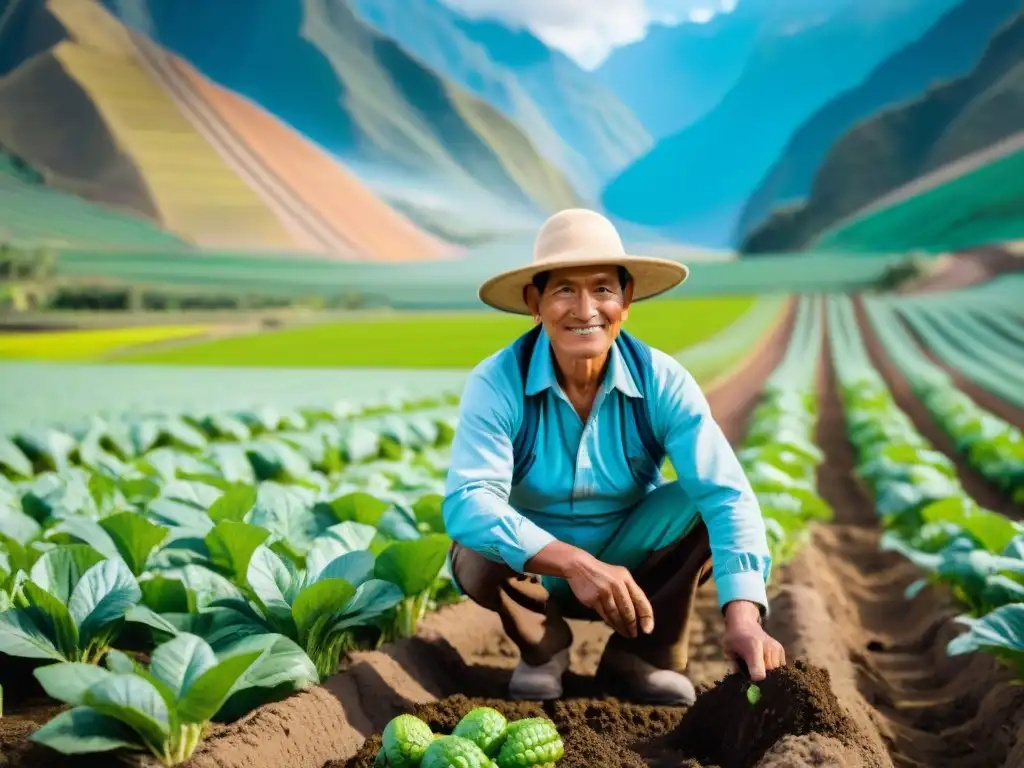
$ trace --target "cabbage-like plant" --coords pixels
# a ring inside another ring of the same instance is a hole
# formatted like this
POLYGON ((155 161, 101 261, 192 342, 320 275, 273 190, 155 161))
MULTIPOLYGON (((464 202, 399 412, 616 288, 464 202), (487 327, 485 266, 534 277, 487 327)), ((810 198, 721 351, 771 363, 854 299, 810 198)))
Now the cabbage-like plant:
POLYGON ((203 737, 206 727, 248 671, 266 651, 255 650, 218 658, 210 646, 198 636, 182 633, 155 649, 147 669, 119 651, 112 651, 107 658, 107 667, 78 663, 53 664, 35 670, 34 674, 48 695, 74 708, 59 715, 30 735, 29 739, 65 754, 100 752, 124 748, 151 752, 167 767, 187 761, 203 737))
POLYGON ((349 551, 325 563, 316 556, 311 557, 310 569, 299 570, 290 559, 281 557, 262 543, 254 551, 247 569, 248 590, 252 599, 224 598, 216 600, 198 614, 157 614, 140 606, 128 617, 166 633, 184 631, 202 636, 216 649, 245 637, 265 633, 276 633, 291 639, 304 649, 321 679, 335 673, 341 652, 356 647, 355 632, 361 628, 371 628, 404 598, 399 585, 374 577, 375 556, 368 550, 349 551))
POLYGON ((126 612, 140 601, 141 589, 127 565, 120 559, 108 559, 87 545, 75 544, 57 547, 44 553, 33 565, 28 575, 21 570, 14 577, 8 591, 13 606, 0 613, 0 652, 15 656, 95 664, 102 658, 121 629, 126 612))

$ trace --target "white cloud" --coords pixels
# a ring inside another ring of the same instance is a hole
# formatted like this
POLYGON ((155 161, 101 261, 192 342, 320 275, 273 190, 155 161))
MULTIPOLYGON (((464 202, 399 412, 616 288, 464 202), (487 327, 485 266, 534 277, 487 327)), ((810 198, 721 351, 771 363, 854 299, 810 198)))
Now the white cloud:
POLYGON ((585 68, 595 68, 613 48, 642 39, 651 23, 673 24, 686 22, 705 23, 720 12, 731 13, 739 0, 464 0, 443 0, 446 4, 472 18, 495 18, 516 28, 525 27, 550 46, 561 50, 585 68))

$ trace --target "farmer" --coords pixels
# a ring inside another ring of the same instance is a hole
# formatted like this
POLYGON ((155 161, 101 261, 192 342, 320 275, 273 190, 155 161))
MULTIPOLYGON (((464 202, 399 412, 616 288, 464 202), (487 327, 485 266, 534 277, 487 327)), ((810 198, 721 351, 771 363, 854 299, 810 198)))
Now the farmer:
POLYGON ((692 376, 670 356, 641 343, 621 329, 632 301, 653 297, 685 281, 689 269, 673 261, 627 255, 615 227, 604 217, 588 210, 572 209, 555 214, 543 225, 535 242, 533 263, 486 280, 478 293, 483 302, 500 310, 533 316, 534 329, 476 366, 464 387, 442 514, 451 539, 450 566, 458 590, 497 615, 522 654, 508 690, 512 698, 558 699, 573 637, 566 618, 599 619, 615 630, 603 653, 597 674, 622 695, 653 703, 693 703, 696 691, 687 676, 688 629, 697 586, 713 574, 726 627, 722 641, 726 654, 743 660, 754 681, 785 662, 783 647, 762 629, 770 560, 760 508, 738 460, 710 412, 706 398, 692 376), (658 470, 667 456, 680 479, 668 483, 658 470))

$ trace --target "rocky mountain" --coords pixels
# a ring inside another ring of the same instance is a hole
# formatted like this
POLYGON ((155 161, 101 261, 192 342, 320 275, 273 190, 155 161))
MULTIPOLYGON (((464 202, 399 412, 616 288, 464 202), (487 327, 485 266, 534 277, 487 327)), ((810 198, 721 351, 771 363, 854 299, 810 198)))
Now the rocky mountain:
POLYGON ((923 93, 930 84, 964 74, 975 64, 995 30, 1021 7, 1020 0, 963 0, 944 15, 918 39, 895 53, 876 67, 861 84, 834 97, 798 128, 779 157, 748 200, 741 214, 734 240, 739 242, 767 217, 773 207, 793 205, 804 200, 810 191, 814 176, 831 146, 853 125, 886 107, 923 93))
POLYGON ((825 3, 777 3, 764 8, 762 30, 735 85, 710 112, 688 128, 666 138, 609 184, 601 200, 614 214, 639 223, 656 226, 682 240, 709 247, 728 245, 745 201, 774 162, 797 127, 837 93, 859 84, 880 61, 916 38, 956 1, 952 0, 841 0, 825 3))
POLYGON ((763 20, 759 0, 745 0, 731 13, 718 15, 707 23, 657 24, 649 28, 646 36, 639 41, 614 49, 595 71, 595 76, 616 94, 657 140, 684 129, 708 113, 737 82, 762 28, 763 20))
POLYGON ((527 30, 515 30, 495 21, 471 19, 456 12, 439 0, 354 0, 353 6, 361 19, 397 42, 413 56, 499 110, 521 127, 548 161, 564 171, 577 190, 596 198, 603 183, 649 148, 653 142, 648 132, 612 91, 562 53, 551 49, 527 30))
POLYGON ((890 107, 857 124, 831 147, 814 181, 808 201, 778 210, 742 242, 742 251, 751 252, 786 250, 807 246, 825 228, 914 179, 989 146, 1024 129, 1024 14, 1018 14, 998 28, 974 67, 966 75, 930 86, 924 94, 894 107, 890 107))
POLYGON ((333 157, 259 106, 209 81, 188 64, 126 27, 96 0, 41 0, 9 6, 0 40, 3 72, 0 76, 0 151, 34 171, 31 177, 6 178, 5 185, 18 184, 17 198, 31 202, 21 216, 38 216, 41 226, 48 215, 61 219, 58 226, 41 230, 67 243, 179 243, 211 248, 308 252, 340 259, 401 260, 440 259, 455 249, 422 231, 379 199, 333 157), (141 222, 134 230, 116 210, 141 222), (71 195, 94 205, 70 205, 71 195))
MULTIPOLYGON (((373 187, 381 179, 400 171, 409 190, 430 190, 438 205, 456 214, 470 212, 474 203, 536 217, 583 200, 558 168, 541 156, 531 139, 500 111, 432 68, 358 16, 350 0, 303 0, 296 2, 249 0, 241 13, 237 4, 204 0, 104 0, 121 18, 185 59, 212 80, 251 99, 339 157, 373 187)), ((399 201, 408 208, 416 206, 410 197, 399 201)))

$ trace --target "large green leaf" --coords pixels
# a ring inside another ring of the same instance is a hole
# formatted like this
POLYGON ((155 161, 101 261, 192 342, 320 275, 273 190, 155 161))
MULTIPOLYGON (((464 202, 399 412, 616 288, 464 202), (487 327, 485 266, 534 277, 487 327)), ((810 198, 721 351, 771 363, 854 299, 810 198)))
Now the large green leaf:
POLYGON ((384 513, 388 509, 389 504, 370 494, 360 491, 356 491, 333 499, 327 504, 340 522, 352 521, 363 525, 376 526, 384 513))
POLYGON ((21 585, 28 604, 26 609, 36 626, 44 630, 67 660, 73 660, 79 648, 79 630, 66 605, 51 594, 30 580, 21 585))
POLYGON ((343 579, 356 587, 373 576, 375 568, 375 555, 367 550, 361 550, 340 555, 325 566, 315 577, 309 578, 307 583, 327 579, 343 579))
POLYGON ((228 487, 221 496, 209 507, 208 514, 210 519, 217 523, 225 520, 229 521, 242 522, 247 514, 254 508, 257 498, 257 489, 255 485, 241 483, 237 483, 228 487))
POLYGON ((263 608, 278 620, 284 622, 286 626, 291 619, 291 604, 299 585, 298 574, 290 562, 281 558, 264 545, 260 545, 252 555, 247 573, 247 579, 251 588, 261 603, 263 608))
POLYGON ((256 548, 265 542, 270 535, 269 531, 251 524, 225 519, 217 523, 207 535, 205 539, 213 565, 228 574, 237 583, 244 582, 251 557, 256 548))
POLYGON ((357 589, 356 594, 336 619, 328 625, 330 633, 361 626, 368 626, 397 605, 404 597, 402 590, 397 584, 379 579, 372 579, 365 582, 357 589))
POLYGON ((82 645, 87 644, 99 631, 123 617, 126 612, 141 599, 142 592, 134 576, 122 560, 105 560, 95 565, 86 572, 73 591, 68 605, 71 616, 79 626, 82 645))
POLYGON ((42 589, 49 593, 62 603, 67 604, 75 587, 82 576, 90 568, 103 560, 104 556, 86 544, 70 544, 57 547, 46 552, 35 562, 29 574, 30 579, 42 589))
POLYGON ((164 699, 152 684, 140 676, 113 673, 89 687, 84 696, 85 705, 91 707, 100 713, 117 719, 129 726, 147 743, 159 748, 169 736, 170 723, 168 710, 164 699))
POLYGON ((442 511, 443 496, 439 494, 424 494, 412 506, 412 510, 417 520, 427 526, 430 532, 445 533, 445 526, 442 511))
POLYGON ((178 715, 184 723, 203 723, 211 720, 223 705, 246 672, 263 656, 264 650, 254 650, 224 658, 194 681, 178 703, 178 715))
POLYGON ((49 637, 49 621, 42 628, 36 624, 37 614, 30 613, 27 609, 14 608, 0 613, 0 652, 12 656, 27 658, 65 660, 65 657, 49 637))
POLYGON ((266 529, 289 545, 292 550, 303 555, 311 548, 317 536, 321 535, 334 521, 329 514, 319 510, 315 511, 312 494, 307 490, 283 485, 273 482, 265 482, 259 486, 257 503, 251 514, 248 522, 266 529))
POLYGON ((58 752, 68 755, 110 751, 122 748, 139 749, 139 738, 131 728, 117 718, 105 715, 91 707, 81 706, 61 713, 28 736, 30 741, 44 745, 58 752))
POLYGON ((230 721, 236 719, 261 706, 318 683, 319 679, 315 666, 304 650, 291 639, 282 635, 269 633, 243 637, 224 646, 218 655, 223 658, 259 650, 263 655, 239 680, 228 699, 217 712, 216 719, 230 721))
POLYGON ((357 551, 368 550, 378 533, 374 526, 353 522, 344 522, 332 526, 316 539, 307 556, 307 568, 318 573, 331 561, 344 554, 357 551))
POLYGON ((217 663, 217 658, 212 648, 201 637, 188 633, 181 633, 172 639, 158 646, 153 652, 149 668, 152 674, 167 685, 177 699, 182 697, 196 680, 217 663))
POLYGON ((171 569, 161 572, 165 577, 179 579, 186 588, 195 594, 195 606, 201 609, 215 600, 223 598, 242 598, 242 593, 237 586, 219 574, 201 565, 195 564, 189 564, 179 568, 171 569))
POLYGON ((378 555, 375 565, 375 577, 389 581, 399 586, 407 597, 415 596, 429 588, 440 571, 445 561, 451 541, 445 534, 431 534, 419 539, 392 542, 378 555))
POLYGON ((124 512, 101 519, 100 524, 116 546, 118 551, 133 574, 138 575, 144 571, 150 552, 168 538, 169 531, 164 527, 149 521, 135 512, 124 512))
POLYGON ((47 665, 36 669, 32 672, 48 696, 71 706, 78 706, 84 704, 84 696, 89 687, 109 676, 111 672, 96 665, 73 662, 66 662, 47 665))
POLYGON ((142 603, 157 613, 186 613, 196 610, 196 596, 178 578, 168 578, 160 574, 154 574, 150 578, 138 581, 142 592, 142 603))
POLYGON ((107 558, 121 558, 120 553, 114 541, 97 520, 82 514, 77 514, 62 519, 46 531, 46 538, 60 543, 85 543, 107 558))
POLYGON ((1020 675, 1024 675, 1024 604, 1015 603, 1001 607, 980 618, 961 617, 957 619, 969 628, 968 632, 953 639, 947 644, 947 652, 951 655, 957 655, 979 651, 986 651, 1008 662, 1020 675))
POLYGON ((315 583, 302 589, 297 596, 292 607, 292 614, 297 630, 299 643, 305 645, 308 633, 315 621, 325 616, 329 617, 344 608, 356 593, 356 588, 349 582, 341 578, 323 578, 315 583))

